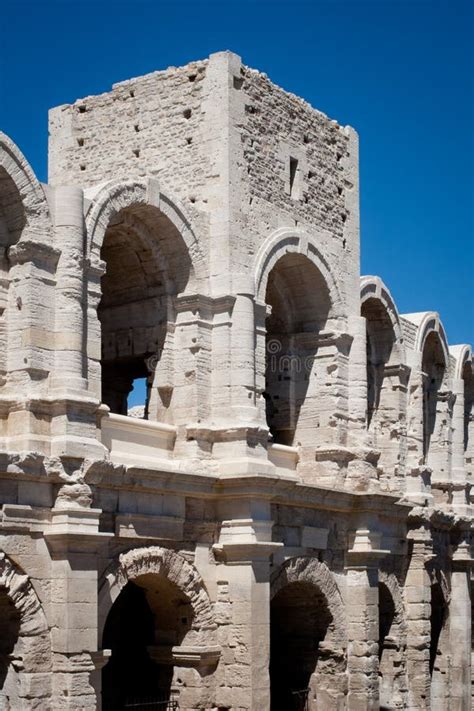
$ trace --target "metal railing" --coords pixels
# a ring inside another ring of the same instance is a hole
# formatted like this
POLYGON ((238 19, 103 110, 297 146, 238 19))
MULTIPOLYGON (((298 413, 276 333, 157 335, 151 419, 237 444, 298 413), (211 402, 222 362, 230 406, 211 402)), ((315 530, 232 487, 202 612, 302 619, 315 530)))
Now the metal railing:
POLYGON ((294 711, 309 711, 309 700, 308 700, 310 688, 294 691, 291 692, 293 699, 293 703, 292 707, 294 711))
POLYGON ((124 705, 124 709, 133 709, 133 711, 179 711, 178 701, 177 700, 152 697, 143 698, 128 699, 124 705))

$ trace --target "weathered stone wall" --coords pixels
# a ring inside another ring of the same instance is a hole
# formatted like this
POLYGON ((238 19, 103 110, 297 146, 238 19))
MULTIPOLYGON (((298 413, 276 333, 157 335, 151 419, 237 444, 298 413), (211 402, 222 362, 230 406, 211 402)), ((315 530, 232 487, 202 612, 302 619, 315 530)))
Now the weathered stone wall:
POLYGON ((74 183, 89 187, 107 180, 159 174, 169 187, 181 197, 191 198, 193 191, 205 188, 209 167, 209 160, 202 140, 204 103, 209 94, 209 81, 206 81, 207 61, 192 63, 179 69, 173 68, 116 84, 111 92, 78 100, 74 104, 57 107, 50 112, 49 180, 52 185, 74 183))
POLYGON ((50 111, 50 185, 41 187, 19 150, 4 136, 0 142, 0 551, 0 708, 89 710, 173 696, 182 711, 290 711, 306 700, 310 709, 470 709, 471 602, 470 597, 474 373, 471 347, 449 345, 438 313, 400 315, 388 289, 379 278, 359 275, 357 136, 249 68, 230 52, 116 85, 111 92, 50 111), (148 375, 146 418, 129 417, 127 397, 134 377, 148 375))
POLYGON ((341 126, 297 97, 272 84, 267 76, 246 67, 241 67, 241 75, 233 81, 240 94, 236 95, 231 111, 236 137, 238 159, 235 168, 243 192, 238 197, 240 210, 232 244, 233 262, 238 270, 247 271, 249 255, 254 255, 267 235, 280 227, 299 227, 304 230, 316 231, 318 247, 330 263, 337 263, 337 269, 343 282, 343 274, 357 266, 358 246, 355 236, 348 236, 347 218, 350 212, 347 197, 351 191, 357 191, 356 176, 350 173, 357 161, 357 150, 352 129, 341 126))

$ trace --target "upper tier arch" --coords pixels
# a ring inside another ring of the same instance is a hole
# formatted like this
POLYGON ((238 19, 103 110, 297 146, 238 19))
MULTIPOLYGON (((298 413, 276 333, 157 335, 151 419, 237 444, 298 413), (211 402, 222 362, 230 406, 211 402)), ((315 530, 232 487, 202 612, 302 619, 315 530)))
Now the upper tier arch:
POLYGON ((423 353, 426 341, 431 333, 437 334, 442 348, 446 370, 448 370, 449 364, 449 348, 445 330, 438 313, 433 311, 421 312, 406 314, 402 314, 403 318, 409 321, 415 325, 417 329, 414 345, 414 350, 423 353))
POLYGON ((151 177, 127 181, 110 181, 85 191, 85 197, 91 201, 86 212, 86 223, 87 239, 86 256, 92 261, 99 259, 106 232, 116 216, 123 210, 134 207, 147 206, 155 208, 170 221, 179 233, 188 251, 197 282, 203 281, 205 276, 205 259, 200 243, 182 206, 176 201, 161 191, 157 180, 151 177))
POLYGON ((328 290, 331 303, 331 315, 335 317, 343 315, 343 302, 340 291, 329 264, 317 245, 316 240, 317 233, 309 235, 301 230, 293 228, 281 228, 272 233, 264 242, 256 255, 253 272, 254 276, 255 292, 257 300, 263 303, 265 299, 267 284, 270 273, 278 261, 286 254, 298 254, 306 257, 317 267, 325 282, 328 290))
POLYGON ((144 575, 154 574, 163 576, 178 587, 188 598, 195 615, 192 628, 196 639, 215 642, 216 625, 212 605, 203 580, 195 567, 180 554, 173 550, 155 546, 142 548, 137 548, 121 554, 118 559, 114 560, 104 576, 99 592, 99 611, 100 629, 102 630, 108 613, 113 603, 128 581, 132 581, 144 575))
POLYGON ((471 367, 474 371, 474 360, 471 346, 467 344, 462 344, 460 345, 450 346, 449 351, 451 355, 455 360, 454 374, 453 374, 456 379, 463 379, 463 371, 466 364, 471 363, 471 367))
POLYGON ((399 313, 390 291, 380 277, 376 276, 367 275, 360 278, 360 291, 361 307, 370 299, 375 299, 380 303, 387 314, 391 323, 395 337, 396 344, 402 360, 404 361, 404 354, 405 348, 399 313))
POLYGON ((17 224, 22 223, 18 241, 27 242, 35 242, 51 246, 53 237, 51 215, 45 191, 23 154, 13 141, 4 133, 0 131, 0 207, 2 207, 1 195, 5 195, 5 205, 2 212, 12 212, 11 221, 17 224))

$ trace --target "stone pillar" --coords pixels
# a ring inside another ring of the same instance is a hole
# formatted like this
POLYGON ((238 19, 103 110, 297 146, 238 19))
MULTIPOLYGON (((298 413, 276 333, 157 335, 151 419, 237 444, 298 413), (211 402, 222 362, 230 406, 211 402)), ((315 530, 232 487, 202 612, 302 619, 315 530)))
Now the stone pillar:
POLYGON ((469 711, 471 707, 471 610, 470 579, 472 562, 468 543, 464 540, 457 548, 453 555, 452 562, 451 585, 451 597, 449 609, 450 677, 449 699, 451 711, 469 711))
POLYGON ((266 377, 267 357, 271 357, 271 354, 267 353, 266 332, 266 320, 271 310, 264 301, 259 301, 257 298, 254 303, 255 327, 255 377, 256 399, 256 405, 258 412, 258 419, 264 428, 267 426, 266 408, 266 401, 264 395, 266 388, 266 377))
POLYGON ((270 697, 269 661, 270 653, 270 556, 283 544, 271 542, 272 521, 264 514, 269 514, 269 508, 266 504, 237 501, 231 504, 236 514, 235 518, 223 521, 219 543, 214 546, 215 557, 221 562, 217 575, 218 598, 215 609, 218 626, 219 641, 223 649, 222 658, 217 673, 216 706, 225 708, 270 711, 270 697))
POLYGON ((51 384, 53 388, 65 388, 69 390, 85 390, 87 383, 85 372, 84 329, 84 238, 83 189, 76 186, 58 186, 55 190, 55 239, 61 250, 57 271, 55 322, 55 369, 51 384))
POLYGON ((411 373, 409 381, 409 392, 407 414, 407 456, 406 479, 406 498, 415 504, 424 505, 431 503, 433 498, 431 492, 431 472, 426 463, 424 456, 424 376, 422 370, 422 354, 418 352, 408 352, 406 356, 410 358, 411 373))
POLYGON ((3 434, 7 437, 2 446, 11 451, 33 451, 49 455, 49 433, 45 425, 48 415, 42 398, 54 363, 54 314, 55 292, 54 287, 55 273, 59 252, 49 244, 49 233, 43 234, 44 241, 34 240, 33 233, 8 248, 8 293, 2 318, 5 322, 3 347, 5 356, 0 372, 3 389, 2 417, 8 418, 3 434))
POLYGON ((50 395, 54 402, 52 409, 50 455, 58 457, 68 457, 76 462, 70 466, 80 466, 80 461, 86 457, 102 457, 104 449, 97 439, 97 427, 96 418, 99 401, 87 392, 87 370, 85 346, 85 321, 84 317, 85 299, 83 190, 76 186, 58 186, 54 191, 55 209, 55 239, 61 250, 56 275, 55 301, 54 346, 55 361, 50 380, 50 395))
POLYGON ((431 608, 431 582, 426 566, 432 556, 432 545, 429 530, 422 525, 408 533, 411 550, 411 556, 405 582, 405 593, 407 636, 407 651, 408 702, 407 709, 411 711, 417 711, 430 708, 430 680, 429 667, 431 628, 430 618, 431 608))
POLYGON ((366 319, 361 316, 352 316, 350 324, 350 333, 354 336, 350 350, 349 369, 349 380, 350 384, 349 401, 349 415, 350 419, 349 444, 355 443, 359 446, 364 443, 366 438, 367 412, 367 348, 366 319))
POLYGON ((450 491, 452 487, 451 459, 452 455, 452 418, 455 399, 448 388, 437 392, 435 428, 430 440, 427 462, 431 472, 431 486, 434 499, 437 506, 445 510, 449 508, 450 491))
POLYGON ((382 551, 379 547, 381 534, 370 533, 369 529, 359 528, 355 533, 352 546, 346 557, 346 606, 348 621, 348 673, 349 679, 347 705, 348 711, 374 711, 379 708, 379 679, 378 674, 379 658, 379 624, 378 561, 390 551, 382 551))
POLYGON ((167 335, 163 353, 155 361, 153 357, 149 359, 149 367, 151 372, 152 390, 150 398, 149 411, 151 419, 181 427, 203 421, 209 409, 209 380, 210 338, 209 334, 210 306, 209 299, 198 294, 178 296, 169 307, 167 335))
POLYGON ((236 297, 232 313, 231 350, 230 355, 231 383, 231 402, 233 415, 239 422, 255 424, 257 418, 255 390, 255 350, 256 344, 254 302, 254 287, 252 275, 236 275, 233 279, 233 287, 236 293, 236 297))
POLYGON ((464 396, 464 380, 456 378, 452 382, 452 390, 455 398, 452 413, 452 491, 452 505, 456 512, 462 515, 467 513, 467 480, 465 467, 464 438, 464 419, 465 415, 464 410, 465 403, 464 396))
POLYGON ((252 276, 237 274, 232 279, 234 294, 213 298, 212 359, 209 367, 212 373, 210 381, 212 387, 210 408, 211 424, 202 418, 199 425, 188 428, 188 435, 196 439, 206 439, 211 442, 213 455, 216 460, 220 460, 219 467, 220 474, 232 476, 249 474, 274 473, 274 465, 267 460, 268 428, 262 418, 262 408, 257 406, 256 389, 255 354, 256 345, 255 324, 254 286, 252 276))
POLYGON ((102 357, 101 347, 102 343, 101 324, 98 315, 98 309, 101 298, 101 280, 105 272, 106 265, 104 261, 96 258, 92 260, 88 260, 85 271, 84 297, 87 301, 87 337, 85 346, 87 358, 87 368, 88 390, 91 395, 101 401, 102 397, 101 359, 102 357))
POLYGON ((98 589, 97 556, 98 548, 110 535, 98 532, 99 509, 77 508, 52 509, 52 524, 45 536, 52 553, 51 596, 51 613, 53 668, 53 708, 58 710, 93 711, 100 707, 100 676, 96 673, 107 659, 106 655, 98 652, 97 625, 98 615, 97 611, 98 589))

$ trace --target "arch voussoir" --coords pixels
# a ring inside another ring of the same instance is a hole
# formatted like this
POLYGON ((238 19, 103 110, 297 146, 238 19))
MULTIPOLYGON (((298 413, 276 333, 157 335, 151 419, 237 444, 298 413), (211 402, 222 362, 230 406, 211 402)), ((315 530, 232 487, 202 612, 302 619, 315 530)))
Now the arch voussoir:
POLYGON ((192 228, 190 220, 186 216, 179 202, 162 192, 156 179, 150 177, 126 181, 113 181, 98 187, 97 193, 93 197, 85 218, 87 235, 87 250, 89 259, 93 260, 94 255, 99 256, 107 229, 119 213, 127 208, 145 206, 156 208, 165 217, 170 221, 179 233, 187 249, 197 279, 202 279, 205 262, 200 243, 192 228))
POLYGON ((288 560, 273 576, 271 586, 271 595, 272 599, 284 586, 294 583, 305 582, 315 586, 324 596, 333 620, 333 642, 342 648, 347 647, 347 631, 345 610, 342 597, 332 574, 327 565, 312 557, 296 557, 288 560))
POLYGON ((111 602, 113 603, 127 583, 147 574, 155 574, 165 577, 183 592, 189 601, 194 613, 192 629, 196 632, 215 630, 217 626, 214 620, 213 609, 203 580, 194 566, 187 561, 185 557, 174 551, 156 546, 134 549, 120 555, 118 562, 106 578, 106 583, 111 602))
POLYGON ((28 636, 40 635, 48 631, 48 625, 41 604, 33 587, 27 575, 21 572, 8 557, 5 553, 0 552, 0 589, 4 590, 20 614, 21 620, 21 635, 28 636))

